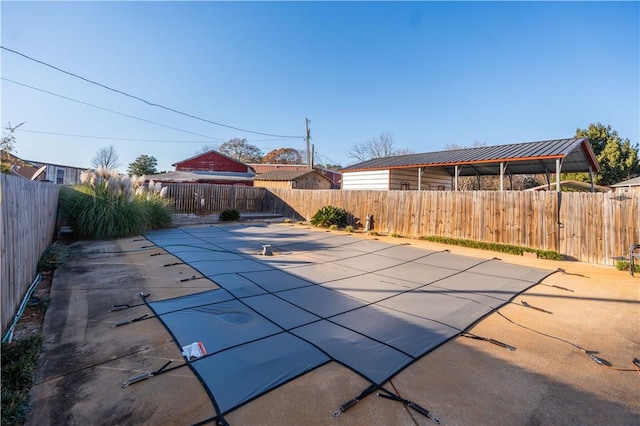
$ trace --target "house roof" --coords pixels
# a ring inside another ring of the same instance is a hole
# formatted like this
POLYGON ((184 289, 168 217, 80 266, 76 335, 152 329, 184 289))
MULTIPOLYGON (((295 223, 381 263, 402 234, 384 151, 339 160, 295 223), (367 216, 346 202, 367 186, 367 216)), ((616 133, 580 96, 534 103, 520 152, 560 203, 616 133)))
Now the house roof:
POLYGON ((640 176, 634 178, 620 182, 617 183, 609 186, 613 187, 625 187, 640 186, 640 176))
POLYGON ((175 171, 171 172, 151 175, 145 175, 144 178, 148 181, 152 180, 158 182, 172 182, 181 183, 215 181, 242 182, 252 181, 254 175, 250 173, 220 172, 196 172, 175 171))
POLYGON ((89 170, 89 168, 85 167, 79 167, 66 165, 37 161, 25 160, 28 162, 33 165, 38 167, 47 166, 52 166, 60 168, 73 169, 79 170, 82 171, 89 170))
POLYGON ((488 175, 500 175, 500 162, 507 163, 508 170, 514 174, 535 174, 555 171, 557 158, 562 160, 561 172, 581 172, 588 171, 590 166, 594 172, 599 171, 600 167, 587 138, 571 138, 493 146, 469 148, 417 154, 411 154, 373 159, 343 169, 344 172, 399 168, 438 167, 445 169, 451 176, 455 175, 455 166, 459 166, 459 176, 488 175))
POLYGON ((24 166, 18 166, 14 165, 10 168, 16 174, 26 178, 27 179, 33 180, 34 175, 38 172, 42 173, 42 168, 38 168, 30 165, 24 166))
POLYGON ((289 181, 293 180, 298 179, 309 174, 315 174, 329 181, 332 181, 328 177, 314 170, 273 170, 275 171, 266 172, 256 176, 254 180, 283 181, 289 181))
POLYGON ((277 170, 295 170, 302 171, 300 170, 308 171, 309 167, 307 164, 285 164, 263 163, 250 163, 246 165, 248 165, 254 169, 257 174, 261 174, 272 171, 277 170))
MULTIPOLYGON (((272 171, 277 170, 309 170, 309 166, 306 164, 284 164, 262 163, 249 163, 248 166, 252 167, 257 174, 261 174, 272 171)), ((340 182, 342 173, 339 171, 314 166, 313 169, 319 172, 335 182, 340 182)))
MULTIPOLYGON (((590 183, 572 180, 566 180, 564 181, 560 181, 561 188, 566 189, 570 189, 578 191, 591 192, 591 185, 590 183)), ((607 186, 597 185, 593 185, 594 192, 611 192, 611 188, 607 186)), ((531 188, 528 188, 527 191, 543 191, 549 189, 549 185, 545 184, 531 188)), ((556 182, 551 182, 551 190, 555 191, 556 186, 556 182)))
POLYGON ((209 150, 209 151, 202 153, 196 155, 181 161, 180 161, 173 164, 171 165, 175 167, 181 164, 190 161, 194 159, 208 155, 213 153, 222 157, 224 157, 236 163, 241 165, 246 166, 252 169, 249 165, 229 156, 215 150, 209 150))

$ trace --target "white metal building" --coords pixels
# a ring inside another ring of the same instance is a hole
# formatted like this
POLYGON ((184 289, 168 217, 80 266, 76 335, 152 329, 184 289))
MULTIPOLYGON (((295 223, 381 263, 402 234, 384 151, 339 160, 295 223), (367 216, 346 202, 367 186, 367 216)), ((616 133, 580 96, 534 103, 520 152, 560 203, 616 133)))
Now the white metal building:
POLYGON ((504 189, 504 178, 520 174, 546 174, 547 184, 551 190, 551 175, 555 174, 556 190, 560 191, 560 173, 591 172, 591 187, 593 191, 593 173, 598 172, 600 168, 587 137, 554 140, 452 150, 436 152, 404 155, 373 159, 342 169, 343 177, 342 190, 458 190, 458 176, 500 176, 500 190, 504 189))

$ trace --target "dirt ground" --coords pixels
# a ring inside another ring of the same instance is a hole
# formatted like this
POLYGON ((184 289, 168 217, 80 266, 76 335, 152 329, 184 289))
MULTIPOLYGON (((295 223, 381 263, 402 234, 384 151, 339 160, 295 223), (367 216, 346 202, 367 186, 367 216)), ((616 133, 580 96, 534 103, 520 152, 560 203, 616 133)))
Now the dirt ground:
POLYGON ((13 340, 20 340, 29 335, 42 332, 46 309, 49 303, 51 287, 53 276, 53 272, 43 273, 42 279, 32 294, 31 301, 27 306, 22 316, 14 329, 13 340))
MULTIPOLYGON (((385 387, 428 409, 446 425, 493 425, 592 424, 629 425, 640 424, 640 373, 630 361, 640 355, 640 277, 606 267, 570 262, 550 261, 429 243, 423 241, 354 234, 356 238, 372 238, 391 243, 404 243, 433 250, 446 248, 457 254, 485 258, 499 257, 503 261, 553 270, 562 269, 472 327, 473 333, 515 346, 515 351, 486 342, 457 336, 394 377, 385 387), (596 363, 588 354, 595 355, 611 366, 596 363), (523 307, 522 301, 547 312, 523 307)), ((139 291, 151 291, 161 299, 211 288, 207 279, 175 285, 194 273, 186 264, 167 269, 168 256, 149 256, 149 252, 135 252, 146 241, 138 237, 114 241, 73 244, 74 258, 54 276, 52 286, 43 281, 37 290, 42 298, 51 287, 51 303, 44 322, 45 349, 32 394, 33 407, 27 425, 89 424, 148 425, 193 425, 216 414, 206 392, 189 369, 179 369, 122 389, 122 384, 128 377, 157 368, 170 359, 180 360, 180 353, 168 332, 156 319, 114 328, 115 323, 144 315, 148 310, 144 305, 109 313, 112 304, 139 304, 139 291)), ((403 404, 370 395, 337 418, 331 413, 369 386, 362 378, 336 363, 329 363, 260 397, 224 416, 231 425, 390 425, 426 425, 434 422, 403 404)), ((36 329, 41 317, 34 311, 20 322, 15 336, 36 329)), ((277 226, 307 226, 294 224, 273 224, 277 226)))

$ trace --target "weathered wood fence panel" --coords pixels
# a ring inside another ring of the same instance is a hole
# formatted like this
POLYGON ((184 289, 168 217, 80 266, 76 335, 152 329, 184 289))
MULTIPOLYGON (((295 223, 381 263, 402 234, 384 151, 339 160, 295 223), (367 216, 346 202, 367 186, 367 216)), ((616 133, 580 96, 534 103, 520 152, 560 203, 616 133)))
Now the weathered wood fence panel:
POLYGON ((36 276, 38 259, 53 239, 55 231, 59 186, 52 183, 35 182, 11 175, 0 174, 0 262, 1 322, 3 332, 12 319, 26 291, 36 276))
POLYGON ((320 191, 271 189, 265 206, 270 212, 308 219, 321 207, 328 205, 344 208, 353 216, 352 225, 363 225, 367 215, 373 215, 375 230, 386 233, 395 233, 406 236, 434 235, 519 245, 554 250, 558 248, 557 215, 557 195, 544 192, 518 192, 514 191, 496 192, 406 191, 320 191))
POLYGON ((614 265, 616 256, 627 255, 630 244, 640 243, 640 192, 617 192, 615 193, 562 193, 561 197, 559 218, 560 224, 560 252, 573 259, 591 263, 614 265))
POLYGON ((412 236, 434 235, 508 244, 557 251, 571 259, 592 263, 612 265, 615 257, 625 255, 631 243, 640 243, 640 193, 570 193, 515 191, 459 191, 383 191, 287 190, 270 188, 265 203, 266 211, 309 220, 320 207, 328 205, 344 208, 353 216, 351 225, 363 225, 368 214, 374 216, 374 229, 380 232, 412 236))
POLYGON ((263 212, 263 201, 265 197, 265 188, 261 188, 242 186, 202 184, 167 184, 166 189, 166 196, 170 203, 170 208, 176 213, 212 214, 221 212, 227 209, 235 209, 243 213, 263 212))
POLYGON ((191 184, 169 185, 168 195, 176 212, 205 214, 216 213, 228 208, 234 208, 242 212, 266 212, 280 214, 286 217, 309 220, 321 207, 329 205, 343 208, 351 214, 350 225, 364 226, 367 215, 373 215, 374 229, 379 232, 413 237, 433 235, 507 244, 557 251, 569 258, 585 262, 612 265, 615 257, 623 255, 632 243, 640 243, 640 193, 570 193, 514 191, 374 191, 308 190, 191 184))

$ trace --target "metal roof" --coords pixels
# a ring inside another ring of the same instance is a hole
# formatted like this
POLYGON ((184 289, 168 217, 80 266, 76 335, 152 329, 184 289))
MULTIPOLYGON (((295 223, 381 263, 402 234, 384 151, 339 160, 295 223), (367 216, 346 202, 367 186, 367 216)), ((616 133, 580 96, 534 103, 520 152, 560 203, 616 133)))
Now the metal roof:
POLYGON ((251 182, 255 176, 251 173, 227 172, 196 172, 174 171, 172 172, 148 175, 144 175, 144 177, 147 181, 152 180, 156 182, 181 182, 185 183, 196 182, 217 181, 240 182, 251 182))
MULTIPOLYGON (((564 181, 560 181, 560 185, 563 190, 569 189, 577 191, 590 192, 592 191, 592 186, 590 183, 572 180, 566 180, 564 181)), ((550 184, 546 184, 526 189, 526 191, 540 191, 551 190, 556 191, 556 182, 551 182, 550 184)), ((593 188, 593 192, 611 192, 612 190, 609 186, 595 185, 594 183, 593 188)))
POLYGON ((306 169, 308 170, 275 170, 263 173, 255 177, 254 180, 259 181, 263 180, 274 181, 289 181, 297 179, 308 174, 316 174, 327 180, 332 180, 322 174, 316 171, 306 169))
POLYGON ((553 140, 451 150, 416 154, 411 154, 373 159, 344 168, 344 172, 401 168, 438 167, 445 169, 451 176, 455 175, 455 166, 459 166, 459 176, 490 175, 500 175, 500 162, 507 163, 507 170, 513 174, 537 174, 549 172, 555 172, 557 158, 562 160, 561 172, 589 172, 589 165, 595 173, 600 170, 599 165, 587 138, 570 138, 553 140))
POLYGON ((613 187, 625 187, 640 186, 640 176, 634 178, 620 182, 617 183, 609 186, 613 187))

